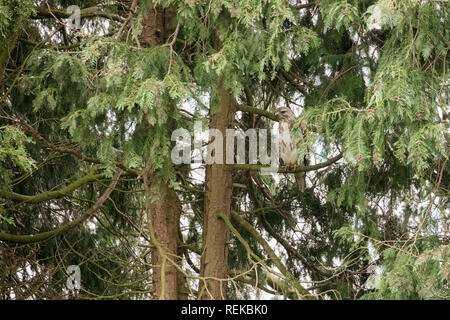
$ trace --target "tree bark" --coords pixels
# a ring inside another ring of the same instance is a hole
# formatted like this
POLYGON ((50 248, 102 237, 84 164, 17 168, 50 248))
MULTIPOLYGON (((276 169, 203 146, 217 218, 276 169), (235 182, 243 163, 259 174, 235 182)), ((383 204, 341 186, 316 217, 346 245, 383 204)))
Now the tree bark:
MULTIPOLYGON (((206 278, 203 287, 200 286, 199 294, 201 299, 207 300, 212 299, 227 299, 226 285, 226 281, 219 281, 215 279, 225 279, 228 274, 228 262, 227 264, 229 231, 224 221, 217 217, 217 213, 222 213, 229 218, 230 214, 232 194, 232 174, 230 168, 224 164, 212 164, 206 166, 206 184, 204 225, 203 236, 203 252, 201 264, 201 276, 206 278)), ((233 102, 231 94, 223 87, 223 78, 218 83, 219 109, 216 113, 210 115, 210 122, 209 127, 220 130, 223 136, 224 156, 223 163, 225 163, 226 155, 225 141, 226 131, 232 121, 234 114, 233 102)))
MULTIPOLYGON (((16 47, 18 39, 26 23, 29 16, 19 15, 13 26, 4 36, 0 35, 1 46, 0 47, 0 88, 1 90, 4 84, 3 82, 4 80, 3 78, 5 74, 5 70, 8 64, 9 58, 10 60, 10 55, 14 48, 16 47)), ((11 6, 11 4, 8 5, 11 6)))
MULTIPOLYGON (((179 292, 183 285, 178 279, 184 279, 177 269, 176 264, 180 264, 177 254, 178 250, 178 239, 179 221, 181 213, 181 204, 175 191, 169 187, 167 183, 158 180, 155 175, 153 169, 147 165, 143 174, 146 202, 146 208, 149 231, 153 246, 151 250, 151 258, 153 270, 152 285, 153 298, 166 299, 168 300, 185 299, 188 297, 179 292)), ((143 21, 143 30, 140 41, 143 46, 148 47, 161 45, 166 41, 167 35, 174 31, 174 11, 160 6, 152 6, 151 4, 146 17, 143 21)), ((174 108, 170 101, 166 108, 174 108)))
POLYGON ((167 183, 159 182, 155 177, 151 168, 147 168, 143 177, 145 189, 147 216, 150 234, 153 246, 151 250, 151 259, 153 270, 153 275, 152 280, 153 286, 152 290, 154 298, 173 300, 178 299, 178 280, 177 269, 175 265, 178 261, 176 257, 178 249, 178 236, 179 220, 181 212, 181 204, 175 191, 168 187, 167 183))

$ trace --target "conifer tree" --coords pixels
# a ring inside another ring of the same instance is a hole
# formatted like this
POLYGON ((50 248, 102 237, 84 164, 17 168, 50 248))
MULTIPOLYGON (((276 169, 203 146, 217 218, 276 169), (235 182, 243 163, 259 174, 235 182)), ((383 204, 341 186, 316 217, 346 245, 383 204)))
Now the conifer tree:
POLYGON ((449 299, 449 175, 448 160, 450 141, 448 76, 449 6, 447 1, 378 0, 300 1, 271 0, 145 1, 62 0, 34 1, 0 0, 0 299, 80 298, 163 299, 241 299, 276 296, 292 299, 449 299), (274 175, 261 175, 262 161, 250 164, 247 143, 245 163, 173 163, 171 153, 177 143, 172 132, 183 127, 192 133, 197 120, 204 129, 219 129, 226 145, 226 129, 271 129, 278 120, 274 112, 279 105, 291 108, 297 116, 290 135, 303 138, 297 149, 299 159, 309 158, 308 166, 281 167, 274 175), (68 265, 81 267, 81 288, 69 291, 66 284, 68 265), (306 192, 299 192, 291 175, 306 172, 306 192))

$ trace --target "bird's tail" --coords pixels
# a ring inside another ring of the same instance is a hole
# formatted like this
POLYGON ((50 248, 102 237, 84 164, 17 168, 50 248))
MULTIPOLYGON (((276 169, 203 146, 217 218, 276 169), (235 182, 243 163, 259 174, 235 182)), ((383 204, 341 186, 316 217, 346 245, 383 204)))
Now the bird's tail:
POLYGON ((300 192, 304 192, 306 188, 306 172, 297 172, 293 175, 295 175, 295 178, 298 189, 300 192))

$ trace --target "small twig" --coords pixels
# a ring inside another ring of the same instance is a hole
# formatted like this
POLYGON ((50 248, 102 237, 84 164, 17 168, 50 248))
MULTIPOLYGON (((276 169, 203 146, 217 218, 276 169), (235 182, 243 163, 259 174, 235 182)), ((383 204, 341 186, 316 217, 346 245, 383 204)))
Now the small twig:
MULTIPOLYGON (((134 13, 136 13, 137 5, 138 0, 133 0, 133 2, 131 5, 129 14, 126 20, 122 25, 117 33, 114 37, 116 38, 114 39, 119 39, 120 36, 122 32, 125 27, 131 20, 134 13)), ((128 41, 128 35, 127 37, 127 43, 128 41)))
MULTIPOLYGON (((419 226, 417 230, 414 235, 414 239, 412 242, 409 246, 412 249, 416 242, 419 234, 422 229, 429 214, 436 198, 437 198, 437 194, 435 194, 430 202, 430 203, 419 226)), ((447 159, 443 164, 440 172, 438 180, 435 185, 435 189, 436 191, 439 187, 441 183, 442 178, 444 169, 445 169, 447 163, 447 159)))
MULTIPOLYGON (((171 35, 172 39, 170 43, 168 43, 169 48, 170 48, 169 58, 169 62, 168 73, 166 74, 170 74, 172 64, 173 52, 173 47, 176 41, 180 28, 180 24, 178 21, 178 23, 175 30, 173 34, 171 35)), ((170 40, 170 37, 169 38, 170 40)))
POLYGON ((49 5, 47 0, 45 2, 47 6, 49 13, 55 20, 63 26, 65 27, 69 27, 68 26, 55 16, 52 11, 50 5, 49 5))
POLYGON ((328 112, 324 115, 330 115, 339 113, 345 111, 349 111, 349 110, 353 112, 374 112, 375 110, 374 108, 364 109, 360 109, 349 107, 348 108, 344 108, 337 110, 328 112))

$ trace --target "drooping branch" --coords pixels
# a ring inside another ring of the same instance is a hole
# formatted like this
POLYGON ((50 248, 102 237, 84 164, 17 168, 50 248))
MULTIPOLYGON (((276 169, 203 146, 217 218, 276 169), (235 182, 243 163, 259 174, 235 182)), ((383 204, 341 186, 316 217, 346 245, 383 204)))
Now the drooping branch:
MULTIPOLYGON (((65 154, 69 154, 76 158, 80 160, 85 161, 91 163, 100 164, 104 162, 100 159, 86 156, 76 149, 72 148, 63 147, 57 146, 53 144, 48 141, 43 137, 29 124, 22 118, 18 119, 10 116, 5 116, 4 118, 18 123, 28 132, 33 136, 35 140, 40 142, 46 147, 54 151, 65 154)), ((140 174, 137 170, 126 167, 125 165, 119 162, 114 163, 116 166, 129 174, 136 176, 139 176, 140 174)))
POLYGON ((78 218, 53 230, 33 235, 16 235, 0 232, 0 241, 6 241, 20 243, 33 243, 47 240, 65 232, 77 226, 92 216, 95 212, 99 210, 103 204, 109 197, 111 193, 115 187, 120 177, 122 170, 119 169, 115 175, 112 179, 107 189, 103 194, 92 207, 78 218))
POLYGON ((224 221, 228 228, 232 231, 235 236, 239 241, 245 248, 247 252, 247 257, 252 263, 256 263, 262 261, 262 259, 255 254, 251 249, 248 243, 240 234, 225 215, 224 214, 220 212, 216 215, 224 221), (256 261, 253 260, 255 259, 256 261))
POLYGON ((260 283, 256 283, 257 279, 254 272, 249 274, 239 270, 233 270, 229 273, 233 276, 239 276, 235 279, 241 282, 256 286, 260 289, 270 294, 275 295, 285 295, 288 299, 297 300, 297 294, 293 287, 287 287, 283 280, 275 275, 263 269, 260 270, 258 270, 258 278, 264 278, 268 286, 269 286, 274 290, 271 290, 264 286, 260 283))
POLYGON ((29 124, 22 118, 18 119, 10 117, 10 120, 17 122, 28 132, 38 141, 48 148, 57 152, 70 154, 83 161, 87 161, 93 163, 101 163, 100 159, 93 158, 84 156, 81 152, 73 148, 69 148, 59 147, 53 144, 48 141, 43 137, 29 124))
POLYGON ((296 249, 282 236, 275 231, 270 224, 265 218, 264 215, 260 215, 260 220, 263 227, 269 234, 272 237, 280 243, 290 255, 295 257, 302 262, 303 265, 308 268, 313 270, 318 273, 322 275, 328 276, 323 271, 313 264, 308 261, 305 256, 296 249))
MULTIPOLYGON (((258 287, 261 290, 273 295, 277 295, 278 294, 282 295, 283 293, 284 292, 279 292, 268 289, 270 288, 265 287, 260 283, 256 283, 256 277, 252 274, 248 274, 244 271, 236 270, 230 270, 230 276, 237 277, 236 280, 243 283, 258 287)), ((265 275, 268 273, 263 270, 258 270, 258 273, 262 273, 265 275)))
POLYGON ((236 213, 237 212, 232 211, 231 216, 232 219, 237 222, 256 239, 256 240, 264 249, 268 255, 271 261, 275 264, 282 274, 287 277, 291 277, 291 275, 287 269, 272 249, 262 236, 244 219, 236 213))
MULTIPOLYGON (((231 211, 231 218, 235 221, 255 238, 258 243, 263 247, 269 258, 286 278, 287 279, 293 282, 296 288, 303 299, 315 299, 315 297, 311 295, 311 293, 300 284, 296 281, 292 274, 288 271, 286 267, 281 261, 272 249, 268 243, 249 223, 235 212, 231 211)), ((219 216, 228 224, 232 223, 223 215, 219 216)))

